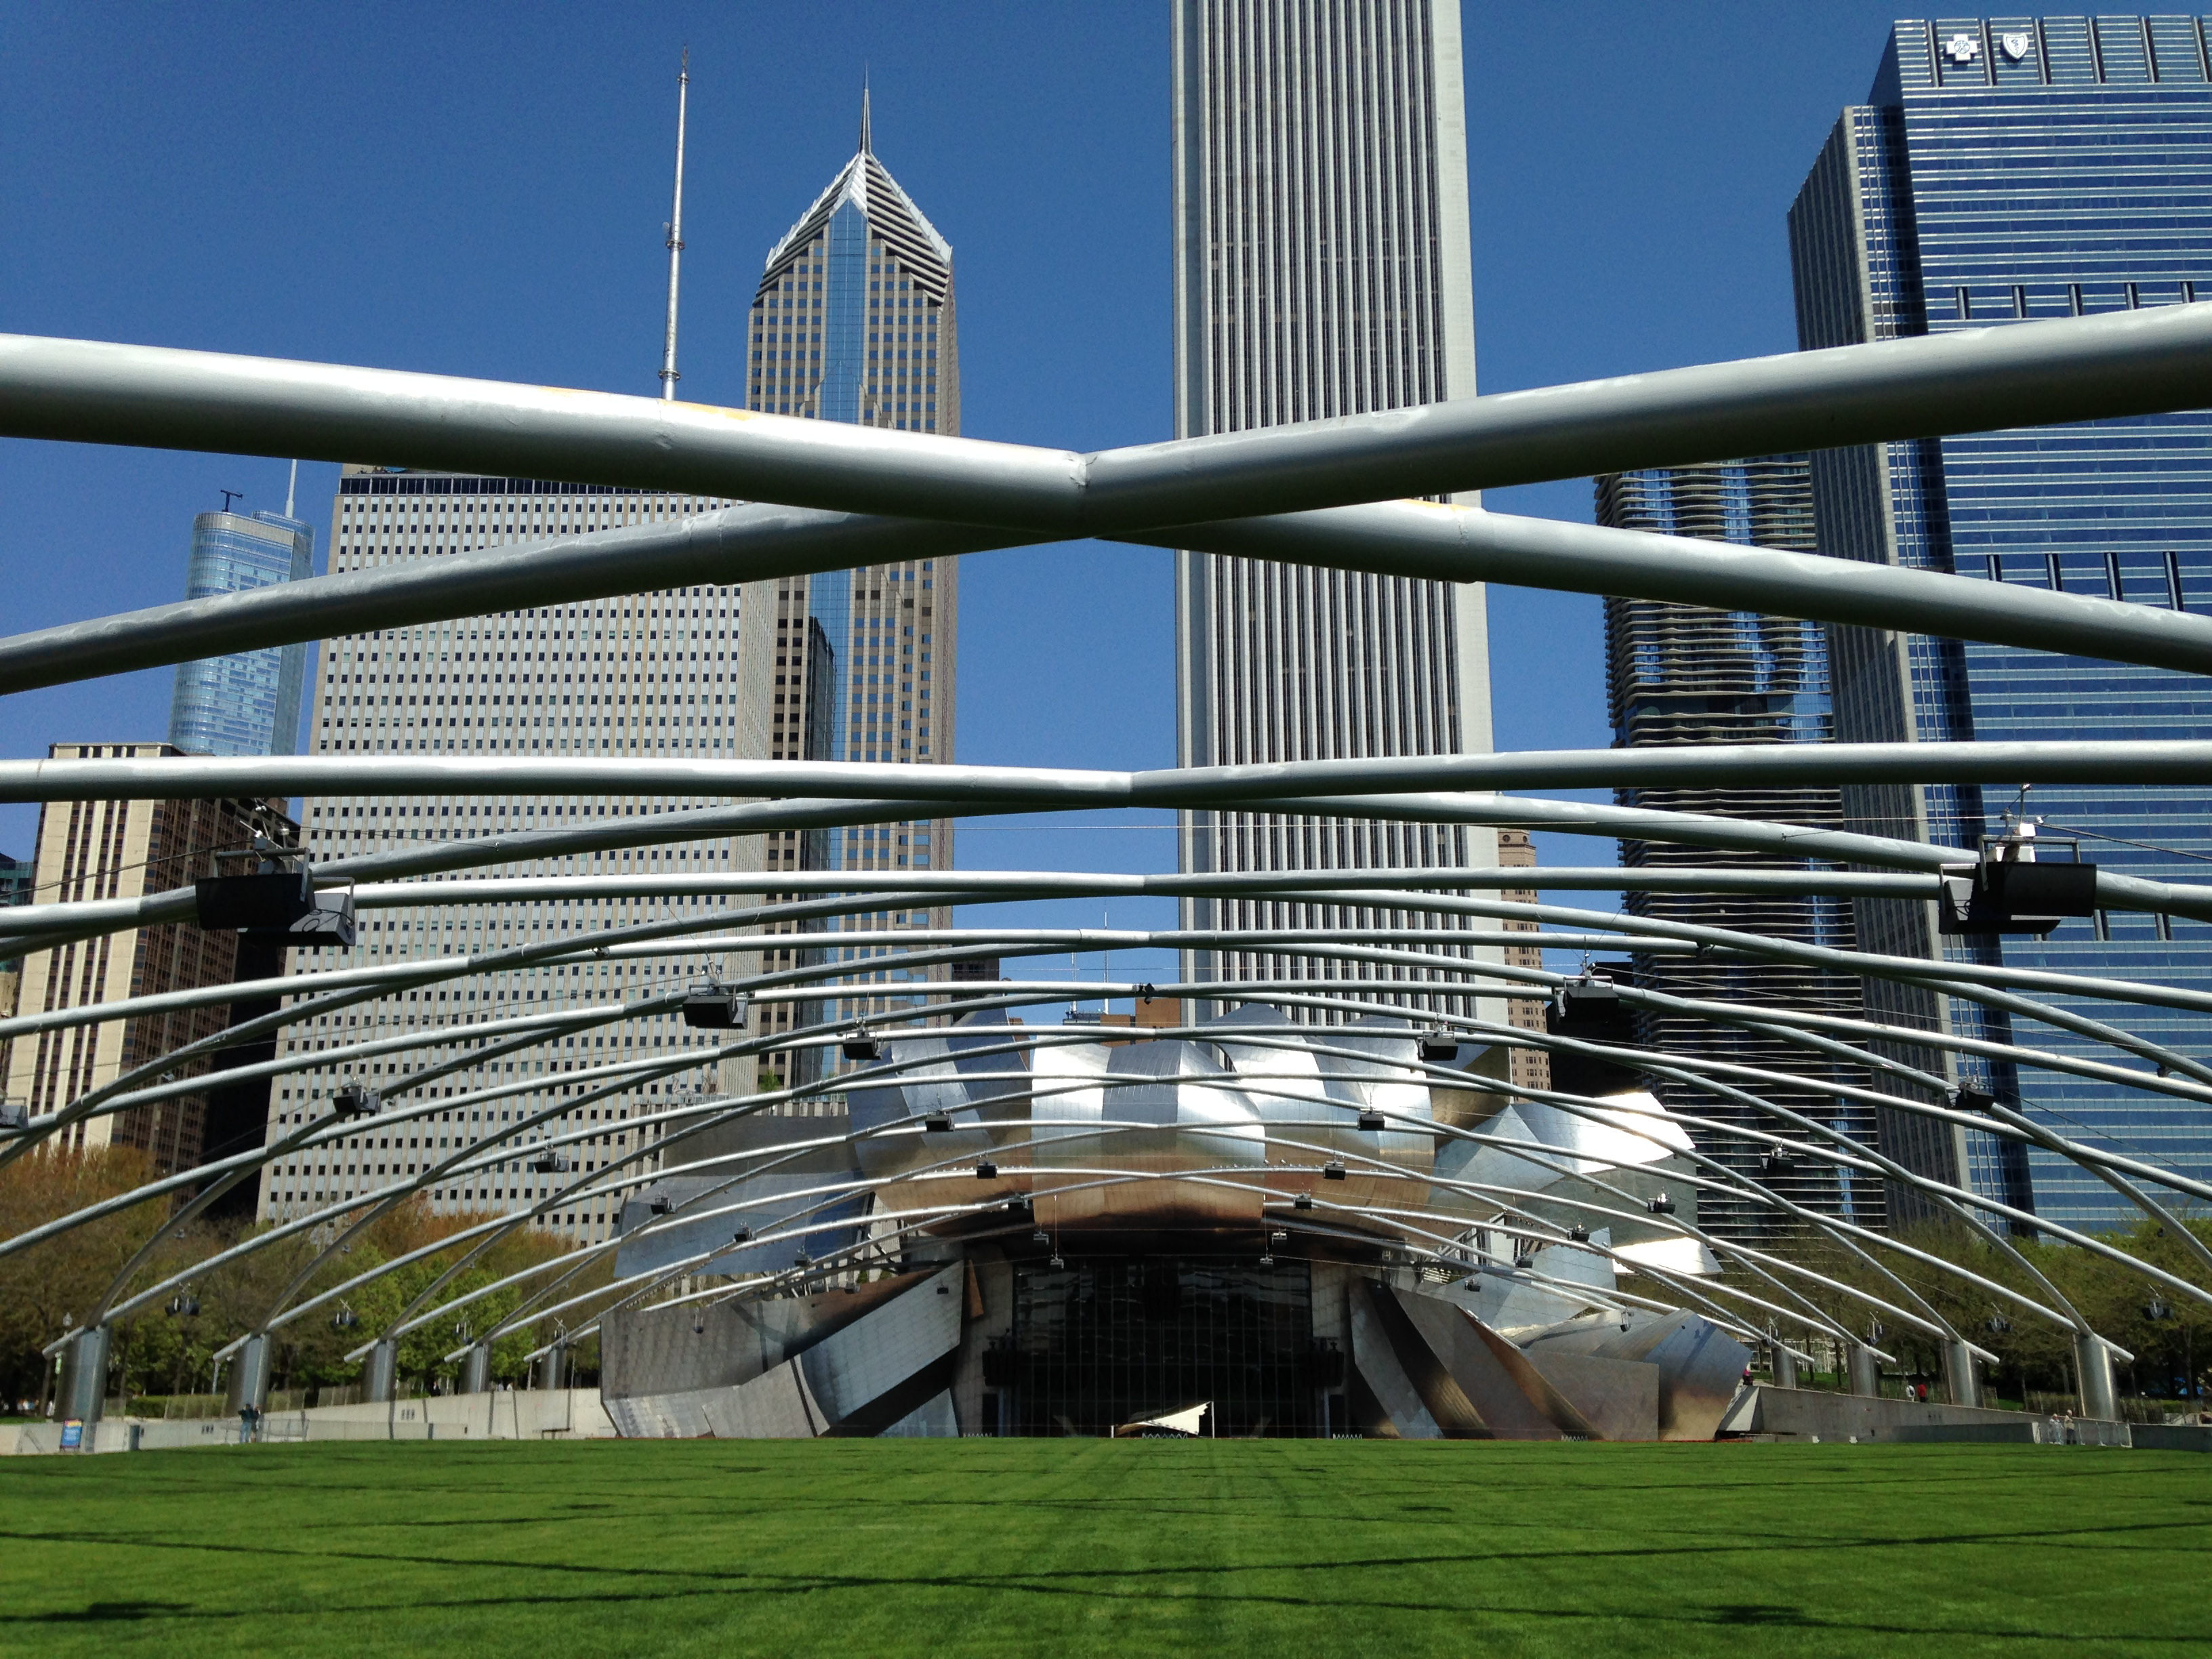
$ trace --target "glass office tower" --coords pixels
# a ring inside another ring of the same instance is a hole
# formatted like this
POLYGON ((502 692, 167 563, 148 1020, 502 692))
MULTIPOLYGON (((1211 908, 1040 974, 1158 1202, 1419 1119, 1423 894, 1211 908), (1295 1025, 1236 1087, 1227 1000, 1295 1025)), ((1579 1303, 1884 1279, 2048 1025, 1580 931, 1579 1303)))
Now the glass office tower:
MULTIPOLYGON (((1638 748, 1831 740, 1832 725, 1826 641, 1819 623, 1655 600, 1613 597, 1605 601, 1608 704, 1616 746, 1638 748)), ((1791 454, 1601 476, 1595 483, 1595 520, 1605 526, 1802 551, 1814 551, 1814 516, 1808 457, 1791 454)), ((1674 996, 1859 1018, 1864 1006, 1859 978, 1790 963, 1645 955, 1637 958, 1635 984, 1674 996)), ((1634 892, 1624 898, 1630 914, 1663 921, 1723 927, 1843 950, 1855 948, 1853 918, 1847 902, 1816 895, 1634 892)), ((1717 1024, 1688 1013, 1638 1012, 1640 1040, 1654 1048, 1866 1087, 1864 1070, 1808 1051, 1766 1030, 1717 1024)), ((1629 788, 1617 792, 1622 805, 1836 829, 1844 821, 1841 793, 1832 785, 1759 788, 1629 788)), ((1853 1180, 1825 1163, 1766 1166, 1742 1139, 1693 1130, 1704 1149, 1816 1208, 1868 1224, 1879 1221, 1883 1197, 1878 1183, 1853 1180)), ((1769 852, 1730 852, 1662 842, 1623 840, 1621 862, 1629 868, 1689 866, 1805 871, 1813 861, 1769 852)), ((1767 1097, 1865 1142, 1876 1128, 1866 1105, 1813 1088, 1764 1090, 1767 1097)), ((1677 1081, 1658 1085, 1670 1107, 1690 1115, 1749 1122, 1748 1109, 1677 1081)), ((1700 1224, 1728 1234, 1749 1235, 1778 1218, 1709 1194, 1700 1201, 1700 1224)))
MULTIPOLYGON (((2101 16, 1910 21, 1896 24, 1867 104, 1844 110, 1789 216, 1800 337, 1805 349, 2212 298, 2212 74, 2201 19, 2101 16)), ((2212 415, 2198 412, 1860 447, 1815 455, 1812 470, 1821 552, 2190 611, 2212 608, 2212 415)), ((1859 628, 1831 631, 1839 741, 2197 738, 2212 719, 2212 686, 2179 672, 1859 628)), ((1843 791, 1852 827, 1972 849, 2021 816, 2039 820, 2046 859, 2075 841, 2083 858, 2141 876, 2201 882, 2212 847, 2212 793, 2202 789, 2116 790, 1887 787, 1843 791)), ((1891 901, 1859 904, 1859 937, 1870 951, 2069 970, 2212 991, 2212 925, 2126 913, 2067 922, 2047 938, 1941 938, 1930 905, 1891 901)), ((2028 1068, 1962 1061, 1953 1073, 2075 1136, 2212 1178, 2212 1115, 2201 1107, 2028 1068)), ((2109 1224, 2133 1212, 2084 1171, 1981 1136, 1900 1118, 1883 1124, 1884 1145, 1905 1161, 2070 1224, 2109 1224)), ((2094 1046, 2051 1025, 1869 981, 1869 1005, 1890 1019, 2070 1053, 2094 1046)), ((2186 1051, 2201 1048, 2197 1016, 2137 1007, 2130 1028, 2186 1051)))
MULTIPOLYGON (((959 380, 952 249, 876 157, 864 94, 858 150, 768 256, 753 302, 749 332, 748 407, 774 413, 918 432, 959 432, 959 380)), ((957 609, 957 561, 922 558, 783 580, 776 584, 775 690, 770 738, 773 757, 926 764, 953 760, 957 609)), ((768 868, 884 871, 945 869, 953 865, 951 820, 923 820, 769 836, 768 868)), ((865 930, 950 925, 949 908, 885 911, 845 924, 865 930)), ((853 1016, 919 1008, 921 999, 887 993, 837 1005, 853 1016)), ((815 1006, 763 1004, 763 1018, 785 1029, 826 1016, 815 1006)), ((812 1074, 820 1050, 771 1056, 770 1068, 794 1081, 812 1074)), ((886 988, 910 978, 905 969, 875 975, 886 988)), ((772 953, 773 964, 793 965, 799 953, 772 953)), ((942 969, 915 971, 913 979, 944 977, 942 969)))
MULTIPOLYGON (((297 751, 307 647, 297 643, 182 664, 175 673, 169 742, 187 753, 228 757, 290 754, 297 751)), ((202 513, 194 520, 186 597, 189 600, 240 592, 313 576, 313 527, 283 514, 261 510, 250 515, 224 512, 202 513)))

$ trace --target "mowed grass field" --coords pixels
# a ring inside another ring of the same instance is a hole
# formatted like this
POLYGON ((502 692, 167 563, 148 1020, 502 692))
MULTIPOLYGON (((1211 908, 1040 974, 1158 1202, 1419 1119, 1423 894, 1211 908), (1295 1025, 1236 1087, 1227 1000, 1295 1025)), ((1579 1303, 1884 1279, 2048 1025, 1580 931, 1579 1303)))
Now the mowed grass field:
POLYGON ((496 1655, 564 1656, 1249 1654, 1517 1656, 2197 1655, 2212 1653, 2212 1458, 2051 1447, 975 1441, 282 1446, 0 1462, 0 1653, 33 1655, 496 1655))

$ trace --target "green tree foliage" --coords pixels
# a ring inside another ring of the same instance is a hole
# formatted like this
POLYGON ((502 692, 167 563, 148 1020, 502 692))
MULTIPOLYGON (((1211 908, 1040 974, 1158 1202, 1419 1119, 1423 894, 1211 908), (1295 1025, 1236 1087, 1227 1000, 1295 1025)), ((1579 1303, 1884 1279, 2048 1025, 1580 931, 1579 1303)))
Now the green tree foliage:
MULTIPOLYGON (((9 1404, 42 1397, 51 1369, 41 1349, 89 1312, 91 1300, 143 1243, 162 1217, 160 1209, 143 1207, 93 1223, 0 1259, 0 1398, 9 1404)), ((17 1158, 0 1171, 0 1237, 12 1237, 71 1212, 128 1191, 145 1180, 151 1167, 144 1154, 118 1147, 87 1152, 34 1154, 17 1158)))
MULTIPOLYGON (((307 1234, 276 1241, 234 1261, 192 1273, 185 1290, 113 1323, 112 1387, 133 1396, 212 1391, 215 1352, 263 1321, 302 1276, 292 1300, 306 1299, 485 1220, 484 1215, 437 1215, 418 1197, 380 1215, 319 1267, 314 1260, 336 1236, 307 1234)), ((252 1224, 169 1223, 170 1207, 158 1203, 139 1206, 0 1259, 0 1400, 40 1400, 52 1367, 41 1350, 71 1325, 83 1322, 130 1257, 163 1226, 169 1230, 125 1295, 223 1254, 258 1231, 252 1224)), ((566 1241, 526 1225, 501 1236, 441 1285, 478 1241, 431 1253, 349 1292, 340 1301, 280 1328, 271 1372, 277 1387, 312 1388, 357 1382, 361 1366, 343 1358, 434 1286, 434 1308, 537 1265, 553 1276, 566 1241)), ((0 1238, 13 1236, 142 1184, 152 1172, 144 1155, 121 1148, 79 1154, 32 1153, 0 1170, 0 1238)), ((444 1354, 513 1314, 539 1279, 481 1297, 447 1318, 434 1318, 401 1340, 401 1376, 426 1389, 456 1375, 444 1354)), ((528 1351, 553 1333, 526 1325, 495 1343, 492 1370, 496 1381, 523 1381, 528 1351)), ((569 1283, 569 1293, 606 1281, 610 1269, 599 1263, 569 1283)))
MULTIPOLYGON (((2200 1400, 2212 1358, 2212 1307, 2082 1247, 2027 1237, 2008 1240, 2018 1258, 1964 1227, 1929 1225, 1905 1231, 1898 1241, 1959 1267, 2002 1291, 1916 1261, 1885 1243, 1871 1246, 1872 1255, 1961 1334, 2002 1358, 1989 1379, 2006 1397, 2018 1401, 2027 1390, 2064 1393, 2075 1388, 2073 1329, 2002 1292, 2014 1291, 2058 1313, 2069 1303, 2097 1332, 2136 1357, 2119 1370, 2124 1390, 2169 1401, 2186 1398, 2194 1376, 2200 1400)), ((1825 1236, 1808 1230, 1782 1243, 1775 1252, 1829 1278, 1904 1306, 1911 1304, 1883 1274, 1825 1236)), ((2100 1236, 2101 1240, 2200 1289, 2212 1288, 2212 1275, 2181 1241, 2147 1218, 2130 1227, 2100 1236)), ((1943 1374, 1939 1340, 1891 1321, 1882 1328, 1878 1346, 1898 1356, 1904 1370, 1931 1378, 1943 1374)), ((1787 1279, 1836 1322, 1857 1335, 1878 1317, 1855 1298, 1787 1279)), ((1771 1287, 1737 1268, 1728 1277, 1748 1291, 1776 1301, 1771 1287)), ((2212 1245, 2212 1219, 2192 1218, 2186 1224, 2198 1238, 2212 1245)))

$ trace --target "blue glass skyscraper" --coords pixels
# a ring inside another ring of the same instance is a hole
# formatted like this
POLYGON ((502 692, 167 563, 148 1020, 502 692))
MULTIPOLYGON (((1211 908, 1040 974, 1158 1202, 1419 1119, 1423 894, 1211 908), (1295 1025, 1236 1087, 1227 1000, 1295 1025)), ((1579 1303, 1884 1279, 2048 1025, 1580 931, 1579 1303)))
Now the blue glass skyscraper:
MULTIPOLYGON (((1808 348, 2212 298, 2212 61, 2201 18, 2103 16, 1898 23, 1865 106, 1844 109, 1790 212, 1790 225, 1801 345, 1808 348)), ((2196 611, 2212 610, 2212 414, 2199 412, 1868 447, 1815 455, 1814 479, 1820 550, 1831 555, 2196 611)), ((1837 738, 1845 741, 2202 738, 2212 721, 2212 685, 2184 673, 1866 629, 1832 630, 1837 738)), ((2037 789, 1845 787, 1844 811, 1856 829, 1973 849, 2019 818, 2039 819, 2044 843, 2077 842, 2082 858, 2142 876, 2202 882, 2212 846, 2212 794, 2202 789, 2037 789)), ((2109 975, 2212 992, 2212 926, 2121 912, 2065 923, 2047 938, 1942 938, 1930 906, 1892 900, 1859 905, 1863 949, 2109 975)), ((2212 1177, 2212 1114, 2203 1107, 2025 1066, 1970 1061, 1953 1073, 2073 1135, 2212 1177)), ((2133 1212, 2082 1170, 1983 1137, 1886 1114, 1884 1146, 1907 1163, 2070 1224, 2107 1224, 2133 1212)), ((2111 1050, 2041 1022, 1869 981, 1869 1006, 1892 1021, 2111 1060, 2111 1050)), ((2186 1051, 2200 1048, 2195 1016, 2138 1006, 2127 1023, 2145 1036, 2186 1051)), ((1905 1058, 1935 1068, 1928 1050, 1900 1049, 1905 1058)))
MULTIPOLYGON (((295 753, 297 750, 307 647, 295 644, 182 664, 175 675, 169 742, 189 753, 230 757, 295 753)), ((225 512, 204 513, 195 519, 186 596, 190 599, 240 592, 312 576, 314 533, 310 525, 283 514, 263 511, 248 515, 225 512)))

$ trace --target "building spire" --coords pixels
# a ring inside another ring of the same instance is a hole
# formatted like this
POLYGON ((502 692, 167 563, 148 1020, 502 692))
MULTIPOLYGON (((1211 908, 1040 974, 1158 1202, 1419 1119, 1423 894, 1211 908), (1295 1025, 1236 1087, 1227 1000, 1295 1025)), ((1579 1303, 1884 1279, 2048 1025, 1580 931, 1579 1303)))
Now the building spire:
POLYGON ((872 144, 869 90, 865 72, 860 127, 859 150, 862 155, 872 154, 872 144))
POLYGON ((662 400, 673 400, 678 380, 677 351, 680 256, 684 247, 681 223, 684 161, 688 95, 688 45, 684 50, 679 75, 678 121, 672 217, 666 227, 666 246, 670 254, 664 361, 659 374, 662 400))

